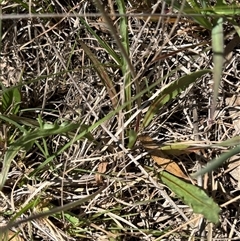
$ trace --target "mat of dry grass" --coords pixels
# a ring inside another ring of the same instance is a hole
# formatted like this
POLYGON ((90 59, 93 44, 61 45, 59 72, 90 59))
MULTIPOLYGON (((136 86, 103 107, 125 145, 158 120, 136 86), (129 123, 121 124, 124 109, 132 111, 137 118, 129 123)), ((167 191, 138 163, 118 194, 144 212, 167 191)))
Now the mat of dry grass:
MULTIPOLYGON (((0 199, 1 225, 22 220, 30 216, 80 200, 93 194, 92 198, 66 211, 55 213, 48 216, 15 225, 6 240, 15 233, 13 240, 125 240, 240 240, 239 206, 240 184, 239 156, 234 156, 213 172, 198 179, 198 183, 221 208, 220 222, 217 226, 208 222, 200 214, 193 214, 192 209, 186 205, 157 178, 158 168, 145 148, 138 140, 130 150, 126 133, 138 125, 130 116, 138 113, 139 107, 135 101, 129 110, 121 108, 114 114, 94 127, 96 123, 114 111, 113 103, 109 95, 109 89, 104 81, 108 77, 113 84, 118 97, 116 105, 123 105, 126 101, 124 91, 124 74, 119 66, 121 62, 121 52, 106 23, 92 1, 57 1, 1 1, 2 13, 14 16, 2 20, 1 51, 1 84, 7 88, 19 85, 21 96, 20 110, 17 114, 18 118, 10 117, 28 132, 39 126, 38 117, 46 124, 81 123, 82 127, 62 135, 53 135, 37 139, 27 152, 20 151, 12 162, 0 199), (92 128, 89 136, 74 141, 65 148, 79 133, 92 128), (94 64, 79 41, 86 45, 98 62, 94 64), (23 15, 29 12, 40 16, 24 18, 23 15), (101 193, 94 194, 100 187, 104 187, 101 193), (45 13, 51 13, 49 17, 41 17, 45 13), (76 17, 76 14, 83 14, 83 18, 76 17), (99 39, 108 45, 103 47, 99 39), (115 50, 109 55, 109 49, 115 50)), ((207 74, 191 85, 176 98, 168 102, 158 111, 150 125, 139 133, 152 137, 158 145, 175 142, 196 142, 200 148, 196 151, 187 151, 171 157, 184 173, 188 176, 212 159, 227 151, 227 147, 211 148, 202 148, 206 145, 216 144, 234 137, 238 137, 240 132, 239 97, 240 62, 239 43, 228 52, 223 72, 214 123, 209 125, 209 114, 212 91, 211 75, 207 74)), ((129 43, 129 58, 136 74, 130 85, 132 96, 137 96, 136 81, 141 90, 147 90, 152 84, 159 82, 154 88, 147 91, 141 96, 144 107, 140 112, 145 113, 149 107, 148 102, 155 94, 180 77, 200 70, 212 68, 211 34, 188 18, 161 18, 155 19, 132 16, 127 18, 129 43)), ((3 157, 9 145, 21 135, 17 127, 6 123, 1 119, 0 146, 3 157)), ((148 13, 154 11, 165 14, 173 10, 162 1, 146 1, 149 6, 148 13)), ((127 13, 142 13, 141 5, 137 5, 135 1, 125 1, 127 13)), ((117 9, 115 1, 102 1, 107 13, 114 13, 117 9)), ((231 26, 225 25, 225 46, 237 37, 231 34, 231 26)), ((112 17, 111 20, 119 37, 119 17, 112 17)))

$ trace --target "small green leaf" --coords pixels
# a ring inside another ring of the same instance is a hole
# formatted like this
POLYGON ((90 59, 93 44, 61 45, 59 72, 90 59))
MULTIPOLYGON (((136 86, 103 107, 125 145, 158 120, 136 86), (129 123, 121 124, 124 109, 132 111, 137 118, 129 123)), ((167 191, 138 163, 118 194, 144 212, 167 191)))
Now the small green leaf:
POLYGON ((121 64, 121 60, 117 53, 115 51, 107 42, 107 41, 104 40, 97 34, 95 32, 87 23, 84 19, 85 18, 80 17, 79 19, 81 22, 81 24, 83 24, 87 31, 95 37, 97 41, 101 46, 104 50, 106 50, 108 54, 112 57, 116 64, 120 66, 121 64))
POLYGON ((172 175, 167 172, 163 171, 159 173, 159 177, 165 185, 166 185, 186 204, 192 208, 195 213, 203 214, 205 218, 211 222, 217 224, 219 221, 219 215, 220 209, 218 205, 213 201, 213 199, 208 196, 203 190, 198 187, 191 184, 187 183, 172 175))
POLYGON ((137 137, 137 132, 135 130, 131 129, 130 129, 128 133, 129 139, 128 148, 130 148, 131 149, 134 145, 136 141, 137 137))
POLYGON ((3 90, 2 103, 2 109, 3 113, 10 111, 12 114, 16 114, 18 112, 20 105, 21 99, 21 95, 19 90, 16 86, 15 88, 11 88, 7 89, 7 88, 3 90))

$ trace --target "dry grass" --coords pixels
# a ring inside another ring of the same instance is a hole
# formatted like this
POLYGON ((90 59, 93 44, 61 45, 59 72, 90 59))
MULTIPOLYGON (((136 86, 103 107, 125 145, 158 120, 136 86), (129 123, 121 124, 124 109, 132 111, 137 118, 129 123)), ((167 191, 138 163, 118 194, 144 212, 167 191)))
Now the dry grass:
MULTIPOLYGON (((40 168, 38 166, 69 142, 69 138, 60 135, 38 140, 38 144, 43 148, 42 152, 36 144, 25 156, 20 154, 12 163, 7 181, 1 193, 1 224, 6 223, 17 214, 16 220, 25 218, 32 214, 48 210, 85 197, 105 185, 104 191, 91 200, 68 211, 28 222, 15 227, 14 232, 19 231, 23 240, 197 240, 240 240, 239 203, 239 176, 231 170, 239 167, 239 158, 235 159, 235 166, 227 163, 210 175, 203 176, 202 186, 219 205, 223 205, 219 225, 212 225, 195 214, 156 179, 154 172, 147 172, 144 166, 154 166, 152 161, 139 143, 131 150, 126 147, 125 111, 120 112, 94 129, 92 135, 97 144, 86 139, 75 142, 68 149, 40 168)), ((79 120, 86 125, 91 126, 113 110, 107 89, 101 81, 92 64, 79 44, 78 39, 84 42, 103 65, 116 88, 120 103, 124 103, 123 75, 119 67, 113 59, 99 43, 75 17, 68 17, 68 13, 86 13, 93 13, 97 12, 91 1, 62 1, 39 1, 37 5, 52 13, 65 13, 66 17, 6 19, 2 21, 1 62, 1 82, 6 86, 21 85, 22 102, 20 116, 35 120, 40 113, 43 120, 49 123, 67 121, 73 122, 79 120)), ((179 19, 177 23, 165 19, 155 22, 151 19, 143 20, 136 17, 129 17, 130 58, 137 74, 136 78, 142 90, 179 67, 178 71, 166 78, 151 92, 145 94, 143 98, 146 102, 156 92, 172 81, 188 73, 212 67, 212 62, 209 33, 200 29, 187 19, 179 19)), ((193 140, 206 144, 217 143, 240 134, 239 120, 239 44, 231 53, 231 57, 225 65, 222 84, 219 91, 218 105, 215 113, 216 121, 211 127, 208 122, 212 87, 210 75, 206 75, 174 100, 164 106, 144 133, 152 136, 160 142, 187 141, 193 140)), ((212 150, 208 149, 197 153, 191 153, 175 158, 181 167, 189 174, 225 150, 212 150)), ((116 44, 102 19, 96 16, 84 18, 88 25, 118 53, 116 44)), ((2 13, 27 13, 26 9, 13 3, 2 3, 2 13)), ((135 7, 126 1, 128 11, 133 11, 135 7)), ((117 18, 112 20, 117 30, 119 22, 117 18)), ((226 44, 234 37, 229 36, 226 44)), ((32 9, 38 9, 33 2, 32 9)))

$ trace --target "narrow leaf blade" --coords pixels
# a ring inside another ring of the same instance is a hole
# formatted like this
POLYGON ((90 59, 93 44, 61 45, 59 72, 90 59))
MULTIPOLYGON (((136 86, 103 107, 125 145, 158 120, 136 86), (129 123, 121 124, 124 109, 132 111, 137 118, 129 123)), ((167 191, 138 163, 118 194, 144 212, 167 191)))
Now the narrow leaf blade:
POLYGON ((3 91, 2 102, 2 106, 3 112, 11 111, 11 113, 16 114, 18 112, 20 105, 21 99, 21 95, 19 90, 16 86, 15 88, 9 88, 3 91))
POLYGON ((224 46, 223 27, 223 18, 219 18, 216 22, 212 30, 212 40, 213 60, 214 64, 213 73, 213 80, 214 84, 213 85, 214 89, 213 92, 213 96, 211 112, 211 119, 214 119, 214 114, 216 106, 218 95, 219 88, 221 80, 223 66, 224 60, 224 46))
POLYGON ((212 160, 203 168, 197 172, 191 175, 193 178, 197 178, 198 176, 203 175, 216 169, 217 168, 230 158, 235 155, 239 154, 240 152, 240 145, 237 146, 229 151, 220 155, 220 156, 212 160))

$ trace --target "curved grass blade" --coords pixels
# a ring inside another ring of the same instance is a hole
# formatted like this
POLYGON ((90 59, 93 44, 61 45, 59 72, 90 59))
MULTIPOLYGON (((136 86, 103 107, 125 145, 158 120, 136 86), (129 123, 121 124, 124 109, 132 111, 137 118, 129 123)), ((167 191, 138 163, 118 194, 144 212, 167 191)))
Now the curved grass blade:
POLYGON ((90 33, 96 38, 98 42, 102 47, 102 48, 108 52, 108 53, 119 66, 121 65, 121 60, 117 53, 113 50, 109 44, 105 41, 97 34, 95 32, 86 22, 83 18, 80 17, 79 20, 80 18, 81 23, 85 26, 89 33, 90 33))
POLYGON ((10 117, 13 115, 8 116, 0 114, 0 119, 1 119, 7 123, 9 123, 17 128, 23 133, 27 133, 27 130, 20 125, 18 121, 10 117))
POLYGON ((240 14, 240 6, 238 4, 234 3, 228 4, 223 0, 217 0, 217 1, 216 5, 212 8, 212 12, 219 16, 226 16, 233 17, 240 14))
MULTIPOLYGON (((126 118, 128 119, 132 116, 131 111, 132 113, 132 104, 134 104, 130 101, 132 97, 132 77, 128 63, 129 62, 131 62, 130 58, 126 59, 123 54, 122 59, 122 63, 121 68, 124 80, 124 86, 125 100, 123 101, 129 102, 129 104, 126 108, 126 118)), ((124 0, 116 0, 116 3, 118 7, 119 14, 123 14, 120 18, 120 29, 121 41, 123 46, 126 51, 127 55, 130 56, 129 45, 129 37, 128 24, 128 20, 126 16, 125 17, 126 11, 126 4, 124 0)), ((137 134, 135 133, 137 129, 137 123, 136 126, 135 130, 131 130, 127 131, 127 135, 129 140, 128 147, 132 147, 135 143, 137 134)), ((139 81, 135 79, 134 83, 135 85, 136 93, 140 93, 139 81)), ((137 99, 137 106, 140 107, 141 103, 141 97, 137 99)), ((140 116, 140 114, 137 118, 136 123, 139 122, 140 116)))
MULTIPOLYGON (((231 19, 228 21, 230 21, 235 29, 235 30, 237 33, 240 38, 240 28, 238 24, 235 20, 231 19)), ((239 14, 240 14, 240 13, 239 12, 239 14)))
POLYGON ((131 73, 132 77, 135 77, 136 75, 134 68, 126 51, 119 37, 119 35, 116 30, 108 14, 105 12, 104 7, 101 1, 100 0, 96 0, 94 1, 95 3, 97 8, 100 12, 101 13, 104 20, 108 26, 109 29, 118 47, 121 52, 122 58, 124 58, 128 65, 128 67, 131 73))
POLYGON ((129 142, 128 144, 128 148, 131 148, 129 149, 133 148, 134 144, 135 145, 137 138, 137 132, 135 130, 131 129, 128 131, 129 142))
POLYGON ((159 173, 159 177, 165 185, 167 185, 182 201, 193 209, 194 213, 198 213, 204 215, 205 218, 211 222, 217 224, 219 221, 219 217, 220 209, 218 205, 213 201, 213 199, 208 196, 203 190, 198 187, 191 184, 187 183, 172 175, 164 171, 163 171, 159 173))
POLYGON ((196 72, 192 73, 172 82, 165 88, 163 90, 153 102, 150 106, 145 116, 142 124, 144 128, 148 126, 152 120, 154 116, 159 110, 160 108, 166 104, 166 103, 174 98, 191 84, 195 82, 197 78, 198 78, 205 74, 210 72, 210 70, 203 70, 196 72))
POLYGON ((240 153, 240 144, 233 149, 229 151, 226 153, 221 154, 219 157, 214 159, 208 163, 206 167, 191 175, 193 178, 197 178, 198 176, 203 175, 214 170, 224 163, 225 161, 231 157, 240 153))
POLYGON ((189 11, 193 11, 190 13, 195 14, 199 14, 202 16, 196 16, 192 17, 193 20, 199 24, 207 29, 211 30, 212 29, 212 25, 211 23, 202 11, 202 9, 207 7, 207 4, 209 7, 209 3, 206 2, 208 1, 200 1, 200 4, 198 1, 194 0, 186 0, 188 4, 186 5, 188 5, 186 9, 192 9, 189 11))
MULTIPOLYGON (((35 128, 39 128, 40 126, 38 121, 30 118, 19 116, 11 114, 12 115, 0 115, 0 119, 4 120, 7 123, 9 123, 13 125, 17 128, 23 133, 27 133, 27 129, 24 128, 26 127, 35 128)), ((89 133, 84 136, 90 141, 93 142, 98 145, 99 143, 96 141, 91 133, 89 133)), ((79 132, 80 132, 88 128, 89 126, 83 123, 79 122, 78 126, 79 132)), ((43 123, 43 128, 46 129, 52 129, 57 124, 43 123)), ((74 137, 76 133, 70 131, 66 133, 60 133, 68 137, 73 138, 75 138, 74 137)), ((66 122, 63 122, 60 126, 62 127, 67 125, 70 123, 66 122)))
MULTIPOLYGON (((122 72, 124 76, 124 83, 125 97, 125 101, 127 101, 128 102, 131 98, 132 93, 131 92, 131 73, 128 64, 129 60, 130 61, 129 57, 128 58, 128 60, 124 58, 124 55, 122 58, 122 64, 121 66, 122 72)), ((120 32, 122 45, 125 50, 127 54, 127 56, 129 56, 129 45, 128 32, 128 21, 126 16, 121 16, 120 19, 120 32)), ((126 14, 125 4, 123 0, 117 0, 116 2, 118 7, 119 13, 120 14, 126 14)), ((130 101, 129 104, 127 107, 127 111, 130 111, 132 108, 132 104, 130 101)), ((132 113, 130 113, 126 115, 128 115, 128 119, 131 114, 132 113)))
POLYGON ((220 146, 227 147, 239 145, 240 141, 240 136, 236 136, 227 140, 217 144, 216 147, 217 145, 220 146))

